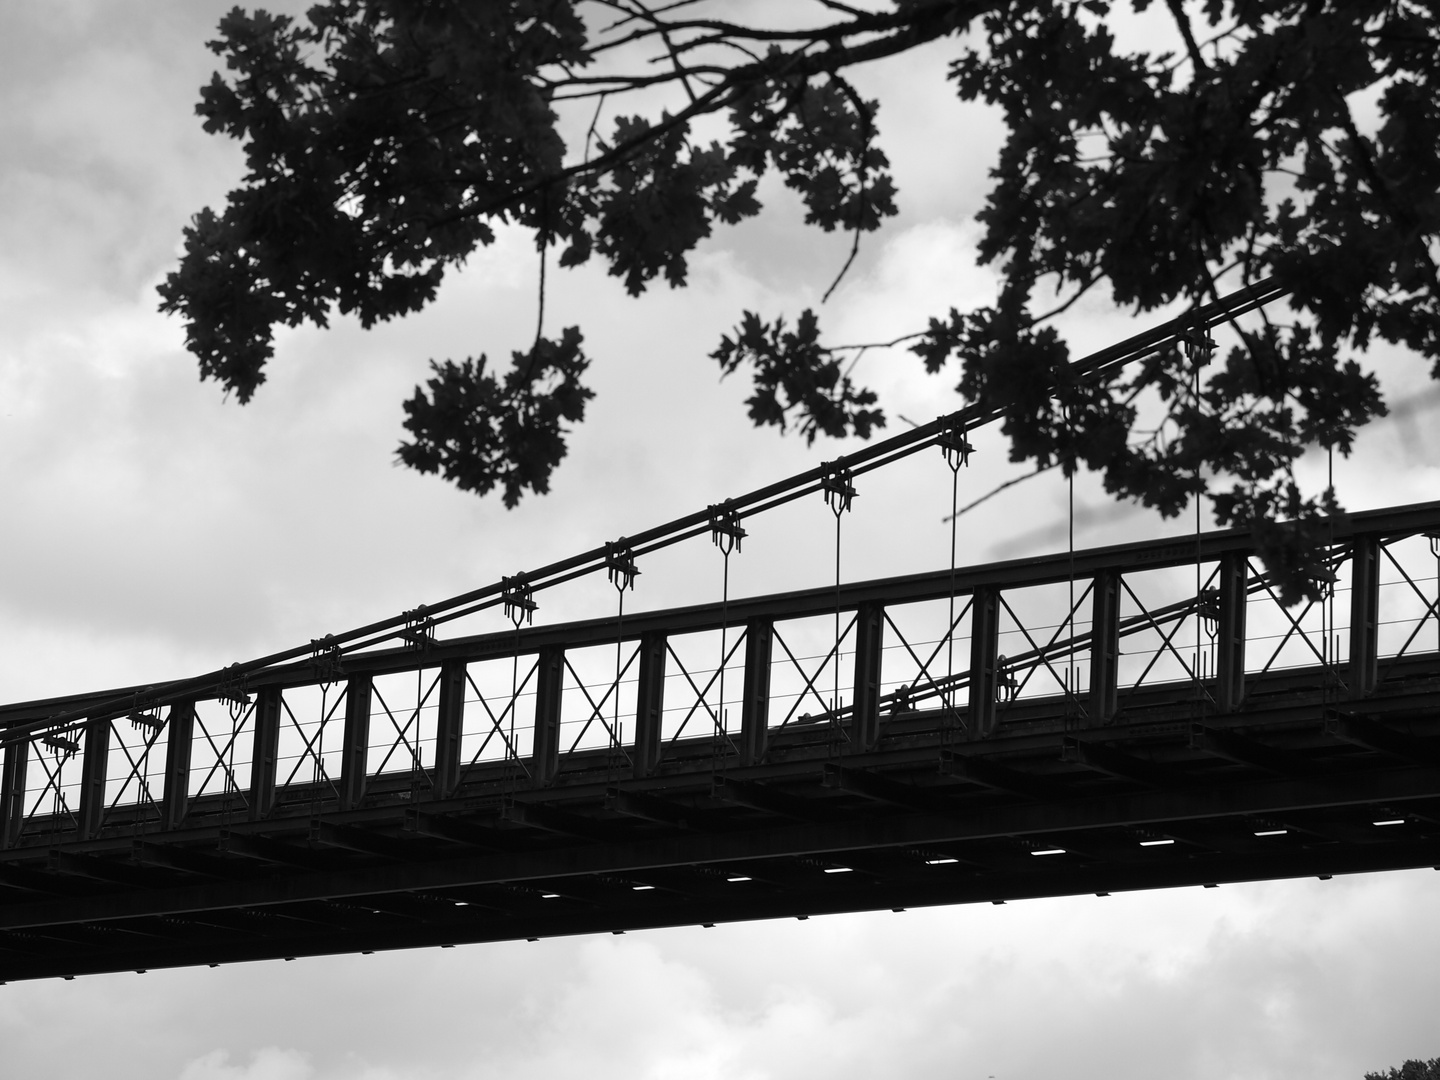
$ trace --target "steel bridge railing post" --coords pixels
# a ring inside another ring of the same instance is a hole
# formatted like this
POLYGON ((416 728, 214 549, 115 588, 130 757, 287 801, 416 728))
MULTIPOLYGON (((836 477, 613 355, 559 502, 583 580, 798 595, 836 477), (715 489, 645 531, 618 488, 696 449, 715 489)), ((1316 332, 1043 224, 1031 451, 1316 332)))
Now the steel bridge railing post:
POLYGON ((347 684, 341 757, 340 798, 341 809, 353 809, 359 806, 365 792, 372 693, 372 683, 370 675, 351 675, 347 684))
MULTIPOLYGON (((651 775, 659 764, 662 746, 663 698, 667 648, 667 638, 662 632, 643 635, 640 644, 635 730, 634 775, 639 778, 651 775)), ((719 712, 723 718, 723 701, 719 712)))
POLYGON ((270 815, 276 803, 277 773, 279 765, 279 740, 283 705, 282 690, 278 687, 265 687, 258 692, 253 717, 254 728, 252 745, 249 814, 252 820, 260 820, 270 815))
POLYGON ((0 849, 12 847, 18 838, 23 821, 25 785, 30 743, 28 738, 11 744, 4 749, 3 771, 0 771, 0 849))
POLYGON ((746 629, 745 662, 741 726, 741 755, 743 764, 752 765, 762 761, 768 748, 768 730, 773 622, 765 617, 748 620, 746 629))
POLYGON ((179 828, 183 822, 188 805, 195 706, 194 700, 174 703, 170 708, 167 719, 165 764, 162 793, 161 818, 161 829, 168 831, 179 828))
POLYGON ((1373 535, 1355 535, 1352 544, 1351 561, 1352 565, 1348 689, 1351 699, 1366 698, 1376 687, 1378 667, 1379 543, 1373 535))
POLYGON ((1243 552, 1229 552, 1221 557, 1218 583, 1219 589, 1216 640, 1216 675, 1215 702, 1220 714, 1232 714, 1240 710, 1245 694, 1245 659, 1247 634, 1248 584, 1248 555, 1243 552))
POLYGON ((452 660, 443 663, 440 671, 434 766, 433 799, 442 800, 453 795, 459 784, 467 671, 466 661, 452 660))
POLYGON ((559 768, 564 662, 564 648, 552 647, 540 650, 537 662, 537 679, 533 743, 532 777, 537 785, 547 785, 555 781, 559 768))
POLYGON ((79 796, 78 839, 85 840, 93 838, 98 834, 104 817, 106 778, 111 728, 110 719, 92 720, 86 724, 79 796))
POLYGON ((1087 710, 1090 721, 1095 724, 1109 724, 1115 717, 1118 701, 1119 671, 1120 577, 1116 571, 1104 571, 1096 576, 1093 583, 1090 670, 1087 710))
POLYGON ((997 724, 998 670, 999 594, 992 587, 977 587, 974 592, 971 607, 971 656, 968 712, 972 737, 983 738, 993 734, 997 724))
POLYGON ((862 749, 872 749, 878 744, 880 731, 880 706, 883 651, 884 605, 877 602, 868 602, 859 607, 856 617, 856 644, 853 693, 853 742, 862 749))

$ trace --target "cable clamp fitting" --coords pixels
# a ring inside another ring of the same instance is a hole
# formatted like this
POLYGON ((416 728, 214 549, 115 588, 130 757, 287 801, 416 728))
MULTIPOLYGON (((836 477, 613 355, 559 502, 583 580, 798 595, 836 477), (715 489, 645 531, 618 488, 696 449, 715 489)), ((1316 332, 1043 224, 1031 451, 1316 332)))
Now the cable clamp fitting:
POLYGON ((953 469, 968 465, 969 459, 975 448, 966 436, 966 431, 958 421, 940 433, 937 439, 937 444, 941 449, 947 463, 953 469))
POLYGON ((732 552, 740 552, 743 539, 748 534, 742 525, 739 513, 734 509, 730 500, 726 500, 723 504, 709 506, 710 529, 713 543, 727 556, 732 552))
POLYGON ((1193 367, 1203 367, 1209 363, 1217 347, 1215 340, 1209 336, 1206 326, 1195 326, 1187 329, 1180 334, 1178 339, 1183 347, 1187 358, 1193 367))
POLYGON ((1019 681, 1011 664, 1004 654, 997 656, 996 665, 996 701, 1004 705, 1015 701, 1019 690, 1019 681))
POLYGON ((326 635, 323 639, 311 639, 311 664, 318 682, 329 683, 345 676, 341 656, 341 651, 333 635, 326 635))
POLYGON ((133 729, 145 729, 156 733, 164 727, 164 720, 157 710, 153 711, 136 710, 129 713, 128 717, 133 729))
POLYGON ((837 516, 850 510, 853 499, 858 495, 853 484, 853 473, 845 466, 843 458, 835 461, 822 463, 821 468, 820 484, 827 504, 837 516))
POLYGON ((42 736, 41 742, 53 752, 62 762, 76 754, 80 748, 79 740, 70 736, 68 731, 64 733, 49 733, 42 736))
POLYGON ((427 606, 422 604, 415 609, 403 612, 406 623, 405 627, 398 632, 397 636, 411 644, 414 648, 425 651, 435 644, 433 629, 435 624, 433 618, 429 616, 427 606))
POLYGON ((620 591, 627 589, 633 590, 634 580, 641 572, 636 565, 634 555, 626 538, 622 537, 616 541, 605 544, 605 564, 609 581, 620 591))
POLYGON ((503 612, 517 629, 522 622, 529 624, 533 623, 533 616, 539 605, 533 598, 533 591, 523 574, 502 578, 502 596, 503 612))
POLYGON ((216 700, 226 702, 230 707, 233 719, 238 719, 239 711, 251 704, 251 698, 246 691, 246 676, 238 664, 233 664, 225 669, 215 693, 216 700))

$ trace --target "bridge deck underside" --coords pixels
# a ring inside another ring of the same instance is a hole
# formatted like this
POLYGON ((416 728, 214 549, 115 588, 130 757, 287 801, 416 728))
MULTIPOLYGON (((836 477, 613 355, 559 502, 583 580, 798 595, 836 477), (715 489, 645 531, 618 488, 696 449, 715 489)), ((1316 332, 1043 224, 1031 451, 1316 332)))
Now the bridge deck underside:
POLYGON ((935 710, 891 715, 875 748, 837 753, 832 724, 797 727, 778 735, 763 764, 715 771, 712 739, 690 739, 661 774, 642 781, 617 777, 612 754, 602 748, 577 757, 568 773, 543 793, 520 789, 504 763, 476 775, 447 800, 424 799, 414 776, 379 777, 361 808, 315 814, 315 799, 300 786, 265 822, 231 821, 223 794, 196 803, 183 829, 137 837, 120 817, 102 838, 52 848, 38 822, 35 844, 6 851, 0 863, 0 976, 10 979, 882 909, 1440 865, 1440 723, 1432 704, 1440 684, 1440 660, 1433 654, 1409 660, 1365 705, 1364 715, 1336 706, 1323 669, 1292 671, 1232 717, 1217 717, 1173 688, 1154 687, 1102 735, 1078 733, 1063 698, 1030 700, 1010 716, 1003 732, 982 742, 964 738, 959 718, 935 710))

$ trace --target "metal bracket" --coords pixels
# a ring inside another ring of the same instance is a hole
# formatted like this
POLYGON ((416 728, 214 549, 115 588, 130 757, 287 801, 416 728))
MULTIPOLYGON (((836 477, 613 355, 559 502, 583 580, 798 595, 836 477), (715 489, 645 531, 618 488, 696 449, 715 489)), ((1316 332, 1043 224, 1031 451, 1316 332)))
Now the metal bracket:
POLYGON ((1010 664, 1004 654, 1000 654, 996 660, 996 701, 1003 704, 1007 704, 1014 701, 1018 694, 1019 682, 1010 664))
POLYGON ((843 464, 843 458, 833 462, 822 462, 820 484, 827 504, 837 516, 851 509, 852 500, 859 495, 853 485, 853 473, 843 464))
POLYGON ((727 499, 726 503, 709 506, 710 528, 713 543, 727 556, 733 551, 739 553, 743 539, 748 533, 743 527, 738 513, 727 499))
POLYGON ((136 710, 130 713, 128 717, 133 728, 137 729, 144 728, 154 731, 159 731, 164 725, 164 719, 156 712, 148 712, 136 710))
POLYGON ((78 753, 80 746, 78 739, 68 738, 64 735, 53 733, 42 736, 41 742, 64 761, 78 753))
POLYGON ((249 706, 251 699, 245 688, 246 677, 236 664, 226 668, 215 693, 216 700, 223 701, 231 706, 232 720, 238 719, 237 706, 239 710, 249 706))
POLYGON ((947 463, 953 470, 968 465, 970 456, 974 451, 974 446, 969 442, 964 429, 957 423, 942 432, 937 439, 937 444, 941 449, 947 463))
POLYGON ((344 672, 340 649, 332 635, 327 635, 322 639, 311 639, 311 664, 319 681, 328 683, 344 676, 344 672))
POLYGON ((1219 588, 1206 588, 1201 590, 1197 606, 1197 611, 1207 633, 1212 639, 1217 635, 1221 616, 1221 594, 1219 588))
POLYGON ((427 607, 422 604, 415 609, 404 612, 406 626, 398 632, 397 636, 408 642, 415 648, 426 651, 435 644, 434 631, 434 619, 427 614, 427 607))
POLYGON ((513 577, 502 578, 502 600, 504 614, 518 630, 521 621, 527 624, 533 623, 533 616, 539 605, 533 598, 533 591, 524 574, 518 574, 513 577))
POLYGON ((1217 346, 1216 342, 1208 335, 1208 328, 1200 325, 1183 331, 1178 338, 1184 349, 1187 358, 1193 366, 1202 367, 1209 363, 1217 346))
POLYGON ((622 536, 618 541, 606 543, 605 564, 609 581, 620 591, 627 589, 633 590, 634 580, 641 572, 636 565, 634 555, 626 539, 622 536))

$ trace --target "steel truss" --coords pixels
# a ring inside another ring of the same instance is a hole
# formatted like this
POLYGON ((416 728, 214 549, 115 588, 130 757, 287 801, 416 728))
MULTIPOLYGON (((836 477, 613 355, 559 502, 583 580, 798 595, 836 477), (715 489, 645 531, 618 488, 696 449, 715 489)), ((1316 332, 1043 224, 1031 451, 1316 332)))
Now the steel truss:
POLYGON ((0 787, 0 980, 823 913, 1440 865, 1440 605, 1436 593, 1440 502, 1363 514, 1335 522, 1322 601, 1287 612, 1259 565, 1248 533, 1231 531, 559 625, 444 640, 415 618, 403 645, 344 653, 318 642, 310 657, 255 668, 157 708, 141 687, 0 707, 6 741, 0 787))

